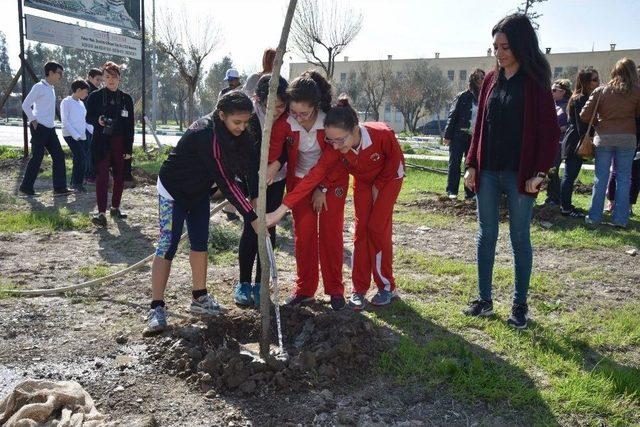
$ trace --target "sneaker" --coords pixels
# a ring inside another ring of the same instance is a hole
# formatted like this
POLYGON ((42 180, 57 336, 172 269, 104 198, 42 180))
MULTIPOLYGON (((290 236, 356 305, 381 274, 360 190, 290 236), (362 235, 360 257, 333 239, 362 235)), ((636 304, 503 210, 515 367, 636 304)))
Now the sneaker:
POLYGON ((222 309, 218 302, 208 293, 195 300, 192 300, 190 307, 191 313, 199 315, 212 316, 216 316, 220 314, 222 309))
POLYGON ((241 306, 250 306, 254 304, 254 300, 252 294, 252 288, 250 283, 242 282, 244 283, 238 283, 235 288, 233 297, 235 303, 241 306))
POLYGON ((514 303, 512 307, 512 311, 507 321, 508 325, 518 329, 524 329, 527 327, 528 313, 528 304, 516 304, 514 303))
POLYGON ((168 325, 167 320, 167 312, 163 306, 159 306, 154 309, 151 309, 148 315, 147 320, 147 325, 143 332, 143 336, 149 336, 163 331, 167 329, 168 325))
POLYGON ((313 302, 315 298, 311 297, 302 295, 292 294, 286 298, 285 301, 285 305, 288 306, 294 307, 295 306, 299 306, 303 304, 313 302))
POLYGON ((572 218, 583 218, 586 216, 584 212, 577 208, 573 208, 569 210, 567 210, 561 209, 561 215, 572 218))
POLYGON ((449 199, 452 200, 457 200, 458 196, 459 195, 455 194, 449 193, 448 196, 449 199))
POLYGON ((331 307, 334 311, 338 311, 342 310, 346 307, 346 303, 344 297, 341 295, 334 295, 330 297, 330 303, 331 307))
POLYGON ((118 219, 124 219, 128 217, 128 215, 122 213, 119 208, 111 208, 110 211, 110 216, 111 216, 118 219))
POLYGON ((463 314, 468 316, 481 317, 487 317, 493 315, 493 306, 492 301, 486 301, 479 299, 472 301, 467 309, 463 310, 463 314))
POLYGON ((62 188, 64 189, 54 190, 54 196, 64 196, 70 194, 74 192, 70 189, 68 188, 62 188))
POLYGON ((106 217, 104 213, 101 213, 94 215, 91 220, 91 222, 95 225, 99 227, 105 227, 107 226, 107 222, 106 217))
POLYGON ((382 306, 390 304, 395 296, 396 296, 394 292, 390 291, 383 290, 379 290, 374 296, 371 300, 371 304, 375 305, 376 306, 382 306))
POLYGON ((23 188, 25 187, 20 187, 19 190, 19 192, 25 195, 29 196, 33 196, 35 195, 35 191, 33 189, 23 188))
POLYGON ((251 288, 251 294, 253 298, 253 303, 255 307, 260 308, 260 291, 261 287, 260 283, 255 283, 251 288))
POLYGON ((85 187, 81 184, 79 184, 72 187, 73 191, 74 191, 78 193, 86 193, 87 191, 85 187))
POLYGON ((598 222, 597 222, 592 219, 587 215, 584 219, 586 224, 589 225, 594 226, 598 225, 598 222))
POLYGON ((353 293, 349 300, 349 304, 351 308, 355 311, 359 311, 363 310, 366 304, 365 294, 355 293, 353 293))

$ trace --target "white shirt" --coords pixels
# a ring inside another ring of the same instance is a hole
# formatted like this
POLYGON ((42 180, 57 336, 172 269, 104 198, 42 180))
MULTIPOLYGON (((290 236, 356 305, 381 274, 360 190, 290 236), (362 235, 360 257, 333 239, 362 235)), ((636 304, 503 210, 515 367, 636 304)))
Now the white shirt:
POLYGON ((86 123, 86 108, 84 104, 80 99, 76 100, 71 95, 62 100, 60 107, 60 110, 62 122, 62 135, 65 137, 71 136, 74 140, 85 140, 87 129, 91 134, 93 131, 93 127, 86 123))
POLYGON ((54 128, 55 110, 55 105, 56 99, 54 87, 44 79, 34 85, 22 104, 22 108, 28 118, 29 123, 36 119, 39 124, 49 128, 54 128))
POLYGON ((317 140, 317 131, 324 128, 324 120, 326 115, 323 111, 319 111, 315 122, 311 129, 307 132, 305 128, 300 125, 297 120, 290 115, 286 121, 290 124, 292 131, 299 132, 299 140, 297 162, 295 172, 295 177, 302 178, 308 174, 311 169, 316 165, 322 154, 322 150, 317 140))

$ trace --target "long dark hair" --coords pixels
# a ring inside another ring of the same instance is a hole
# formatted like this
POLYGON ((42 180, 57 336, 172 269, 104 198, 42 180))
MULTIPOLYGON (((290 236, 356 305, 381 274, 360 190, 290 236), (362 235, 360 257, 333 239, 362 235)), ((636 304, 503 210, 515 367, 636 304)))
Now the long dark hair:
POLYGON ((321 74, 316 71, 310 70, 304 73, 292 81, 287 90, 290 100, 294 102, 305 102, 327 113, 331 107, 332 93, 332 85, 321 74))
POLYGON ((468 86, 470 91, 474 94, 475 98, 478 98, 481 88, 481 84, 478 83, 480 79, 485 77, 485 73, 484 70, 477 68, 470 75, 468 81, 468 86))
POLYGON ((568 102, 567 111, 569 115, 573 115, 573 110, 576 100, 582 96, 588 96, 592 92, 590 88, 593 77, 599 73, 596 70, 590 67, 588 67, 580 70, 577 75, 576 80, 575 87, 573 93, 568 102))
POLYGON ((241 113, 253 113, 253 104, 248 96, 241 91, 232 91, 227 93, 219 100, 213 113, 212 112, 215 128, 215 132, 222 151, 222 160, 223 166, 229 175, 241 177, 247 173, 247 153, 253 141, 251 136, 247 129, 239 136, 234 136, 228 129, 220 117, 219 113, 222 112, 226 115, 231 115, 241 113))
MULTIPOLYGON (((539 44, 537 36, 529 18, 523 14, 513 14, 507 16, 498 22, 492 29, 492 36, 499 32, 506 35, 511 50, 515 58, 525 73, 536 81, 542 87, 548 88, 551 81, 551 72, 549 63, 539 48, 539 44)), ((496 68, 498 68, 497 61, 496 68)))

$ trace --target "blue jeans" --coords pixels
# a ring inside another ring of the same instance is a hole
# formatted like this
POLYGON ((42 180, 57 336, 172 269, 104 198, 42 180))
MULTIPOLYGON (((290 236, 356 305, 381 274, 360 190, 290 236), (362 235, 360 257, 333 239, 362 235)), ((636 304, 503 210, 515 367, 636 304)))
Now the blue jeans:
POLYGON ((565 167, 560 188, 561 208, 565 211, 571 211, 573 208, 572 201, 572 197, 575 182, 580 172, 583 163, 582 159, 573 153, 570 153, 565 160, 565 167))
POLYGON ((82 139, 77 141, 67 135, 64 139, 71 150, 73 159, 73 163, 71 181, 71 185, 76 188, 83 185, 86 165, 85 158, 85 147, 88 143, 82 139))
POLYGON ((66 189, 67 185, 66 177, 65 156, 56 133, 55 128, 48 128, 40 123, 35 130, 30 126, 32 136, 30 141, 32 148, 31 157, 27 165, 23 179, 20 188, 28 190, 33 190, 35 181, 37 177, 45 152, 48 151, 52 159, 52 177, 54 190, 59 191, 66 189))
POLYGON ((616 167, 616 189, 614 209, 612 213, 612 222, 617 225, 626 226, 629 219, 629 196, 631 181, 631 174, 632 164, 635 153, 635 148, 606 147, 600 147, 595 148, 595 173, 591 204, 589 212, 589 219, 596 223, 602 221, 604 203, 609 177, 611 164, 615 159, 616 167))
POLYGON ((518 184, 517 171, 482 171, 480 175, 479 190, 477 194, 477 208, 479 227, 477 240, 478 283, 480 300, 492 301, 492 279, 496 245, 499 228, 499 207, 501 196, 504 192, 507 197, 509 216, 510 237, 514 259, 515 279, 515 291, 512 302, 519 304, 526 303, 532 268, 532 249, 530 237, 530 225, 535 198, 518 192, 518 184))
POLYGON ((92 138, 92 134, 86 131, 86 144, 82 145, 85 151, 85 165, 86 163, 85 172, 85 177, 91 179, 95 179, 95 168, 93 163, 92 150, 93 139, 92 138))
MULTIPOLYGON (((448 172, 446 192, 449 194, 458 194, 459 184, 461 176, 461 163, 464 156, 465 158, 471 141, 467 140, 467 141, 454 138, 451 141, 449 147, 449 155, 448 172)), ((474 196, 474 193, 466 187, 464 187, 466 199, 474 196)))

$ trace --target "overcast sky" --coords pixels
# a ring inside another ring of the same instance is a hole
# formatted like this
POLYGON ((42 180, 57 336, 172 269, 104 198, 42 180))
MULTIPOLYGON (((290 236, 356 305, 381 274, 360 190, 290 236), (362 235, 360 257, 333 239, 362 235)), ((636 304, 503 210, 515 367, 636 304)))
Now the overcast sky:
MULTIPOLYGON (((489 2, 473 0, 345 0, 341 3, 362 12, 364 18, 362 31, 344 53, 352 60, 385 58, 390 53, 396 58, 433 57, 435 51, 441 52, 441 57, 484 56, 492 43, 490 33, 492 26, 505 14, 515 11, 520 0, 493 0, 489 2)), ((553 52, 608 50, 610 43, 617 43, 617 49, 640 48, 640 0, 550 0, 536 8, 543 16, 539 19, 541 47, 552 47, 553 52)), ((188 13, 209 14, 219 28, 223 39, 212 56, 211 61, 219 60, 223 55, 230 55, 239 70, 249 73, 259 69, 262 52, 267 45, 275 46, 278 41, 288 0, 180 0, 157 0, 157 11, 162 12, 178 6, 188 9, 188 13)), ((1 0, 4 9, 0 19, 0 29, 6 33, 12 67, 17 69, 19 52, 17 14, 17 0, 1 0)), ((293 52, 286 54, 285 60, 298 62, 302 59, 293 52)), ((42 12, 26 8, 25 13, 54 17, 42 12)), ((146 15, 149 29, 151 16, 150 12, 146 15)), ((152 0, 145 0, 150 11, 152 0)))

